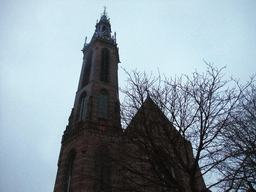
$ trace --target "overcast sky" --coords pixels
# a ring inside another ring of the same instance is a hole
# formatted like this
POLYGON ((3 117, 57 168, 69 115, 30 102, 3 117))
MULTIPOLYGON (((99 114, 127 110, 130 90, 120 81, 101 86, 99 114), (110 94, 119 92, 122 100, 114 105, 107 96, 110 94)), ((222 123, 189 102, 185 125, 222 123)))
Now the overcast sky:
POLYGON ((100 18, 104 6, 106 6, 112 27, 112 32, 117 32, 117 41, 120 52, 119 86, 124 87, 126 77, 121 67, 125 68, 129 71, 136 69, 150 73, 158 70, 168 76, 184 74, 190 74, 195 70, 204 71, 206 67, 203 60, 214 63, 216 67, 228 66, 225 71, 227 76, 238 78, 245 82, 249 76, 256 72, 256 2, 252 0, 183 0, 113 1, 90 1, 36 0, 32 1, 18 0, 7 1, 1 0, 0 6, 0 128, 0 191, 7 192, 47 192, 53 190, 57 169, 57 164, 62 135, 72 108, 79 78, 83 56, 81 51, 86 35, 90 41, 95 28, 96 20, 100 18))

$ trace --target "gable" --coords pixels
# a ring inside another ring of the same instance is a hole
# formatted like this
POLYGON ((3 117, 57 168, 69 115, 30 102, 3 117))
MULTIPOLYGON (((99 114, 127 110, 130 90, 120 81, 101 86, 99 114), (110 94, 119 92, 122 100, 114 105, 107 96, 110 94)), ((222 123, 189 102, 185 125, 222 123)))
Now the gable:
MULTIPOLYGON (((160 129, 168 127, 170 129, 177 132, 177 131, 173 126, 172 124, 164 114, 153 100, 148 96, 135 115, 132 119, 130 123, 127 127, 125 131, 127 133, 135 133, 140 131, 138 130, 146 127, 144 126, 151 127, 148 129, 160 129)), ((155 130, 150 130, 153 131, 155 130)))

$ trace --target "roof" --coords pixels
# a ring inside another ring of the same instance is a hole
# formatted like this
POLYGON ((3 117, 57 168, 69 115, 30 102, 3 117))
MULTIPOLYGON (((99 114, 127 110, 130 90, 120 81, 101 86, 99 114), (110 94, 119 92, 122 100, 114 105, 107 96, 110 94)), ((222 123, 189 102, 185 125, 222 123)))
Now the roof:
POLYGON ((150 96, 147 96, 146 100, 143 103, 135 115, 132 119, 130 123, 126 129, 125 132, 136 131, 139 127, 144 126, 147 124, 151 126, 153 125, 158 126, 166 126, 174 128, 173 125, 166 116, 163 112, 151 98, 150 96))

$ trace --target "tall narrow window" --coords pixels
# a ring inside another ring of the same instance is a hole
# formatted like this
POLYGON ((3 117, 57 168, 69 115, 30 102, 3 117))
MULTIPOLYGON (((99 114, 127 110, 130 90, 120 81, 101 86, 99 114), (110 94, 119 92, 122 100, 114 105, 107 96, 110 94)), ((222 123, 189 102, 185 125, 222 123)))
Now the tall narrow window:
POLYGON ((109 65, 109 53, 108 49, 104 48, 105 49, 102 49, 101 66, 100 80, 106 82, 108 81, 108 77, 109 65))
POLYGON ((99 96, 99 105, 98 116, 102 118, 107 118, 108 112, 108 92, 106 90, 102 90, 99 96))
POLYGON ((89 83, 90 75, 92 60, 93 51, 90 51, 87 56, 86 61, 86 62, 83 74, 82 87, 83 87, 89 83))
POLYGON ((97 191, 103 191, 105 192, 110 191, 111 175, 111 162, 110 155, 109 151, 107 147, 102 145, 97 150, 95 154, 95 168, 94 166, 95 172, 95 183, 94 190, 97 191))
POLYGON ((72 182, 74 169, 74 162, 76 154, 75 150, 74 149, 72 150, 71 151, 69 155, 69 160, 67 170, 67 186, 66 191, 68 192, 72 192, 73 190, 72 182))
POLYGON ((85 92, 81 98, 80 105, 79 117, 79 121, 80 121, 86 117, 87 105, 87 96, 85 92))

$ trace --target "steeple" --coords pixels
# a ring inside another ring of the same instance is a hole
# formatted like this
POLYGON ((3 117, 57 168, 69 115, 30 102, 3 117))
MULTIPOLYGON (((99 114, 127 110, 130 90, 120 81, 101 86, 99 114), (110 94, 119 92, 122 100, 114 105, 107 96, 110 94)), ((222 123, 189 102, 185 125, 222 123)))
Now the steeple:
MULTIPOLYGON (((95 31, 89 44, 86 36, 84 46, 82 50, 83 54, 83 60, 82 67, 74 104, 69 120, 68 124, 62 138, 62 145, 59 159, 57 175, 54 192, 69 191, 74 191, 79 188, 83 191, 91 191, 94 187, 96 191, 100 191, 97 187, 99 183, 94 181, 88 177, 82 180, 76 178, 82 178, 80 174, 82 168, 87 175, 93 172, 97 169, 97 163, 94 164, 94 158, 97 158, 97 151, 99 146, 101 146, 101 140, 117 133, 122 133, 120 119, 118 85, 118 72, 119 54, 115 37, 111 37, 111 29, 110 20, 107 15, 106 8, 104 8, 104 12, 101 16, 100 21, 96 23, 95 31)), ((104 181, 104 186, 101 186, 101 190, 110 182, 96 173, 96 177, 104 181)), ((103 174, 111 175, 109 171, 103 174)))
POLYGON ((118 82, 118 72, 117 74, 119 59, 118 48, 114 37, 111 37, 111 27, 110 20, 107 15, 106 6, 99 22, 97 22, 93 36, 89 44, 86 43, 87 37, 85 39, 85 43, 82 51, 84 55, 81 73, 75 100, 74 107, 72 111, 67 129, 63 136, 64 140, 69 137, 69 130, 82 126, 87 129, 103 129, 111 132, 114 131, 121 130, 120 122, 119 105, 118 82), (86 127, 88 122, 93 123, 95 126, 86 127))
MULTIPOLYGON (((104 7, 104 10, 102 14, 99 23, 98 21, 96 22, 95 31, 92 38, 90 42, 91 43, 97 40, 103 40, 109 43, 116 44, 116 35, 112 36, 111 35, 111 29, 110 18, 107 16, 106 7, 104 7)), ((83 49, 83 50, 85 49, 87 44, 86 43, 83 49)))

